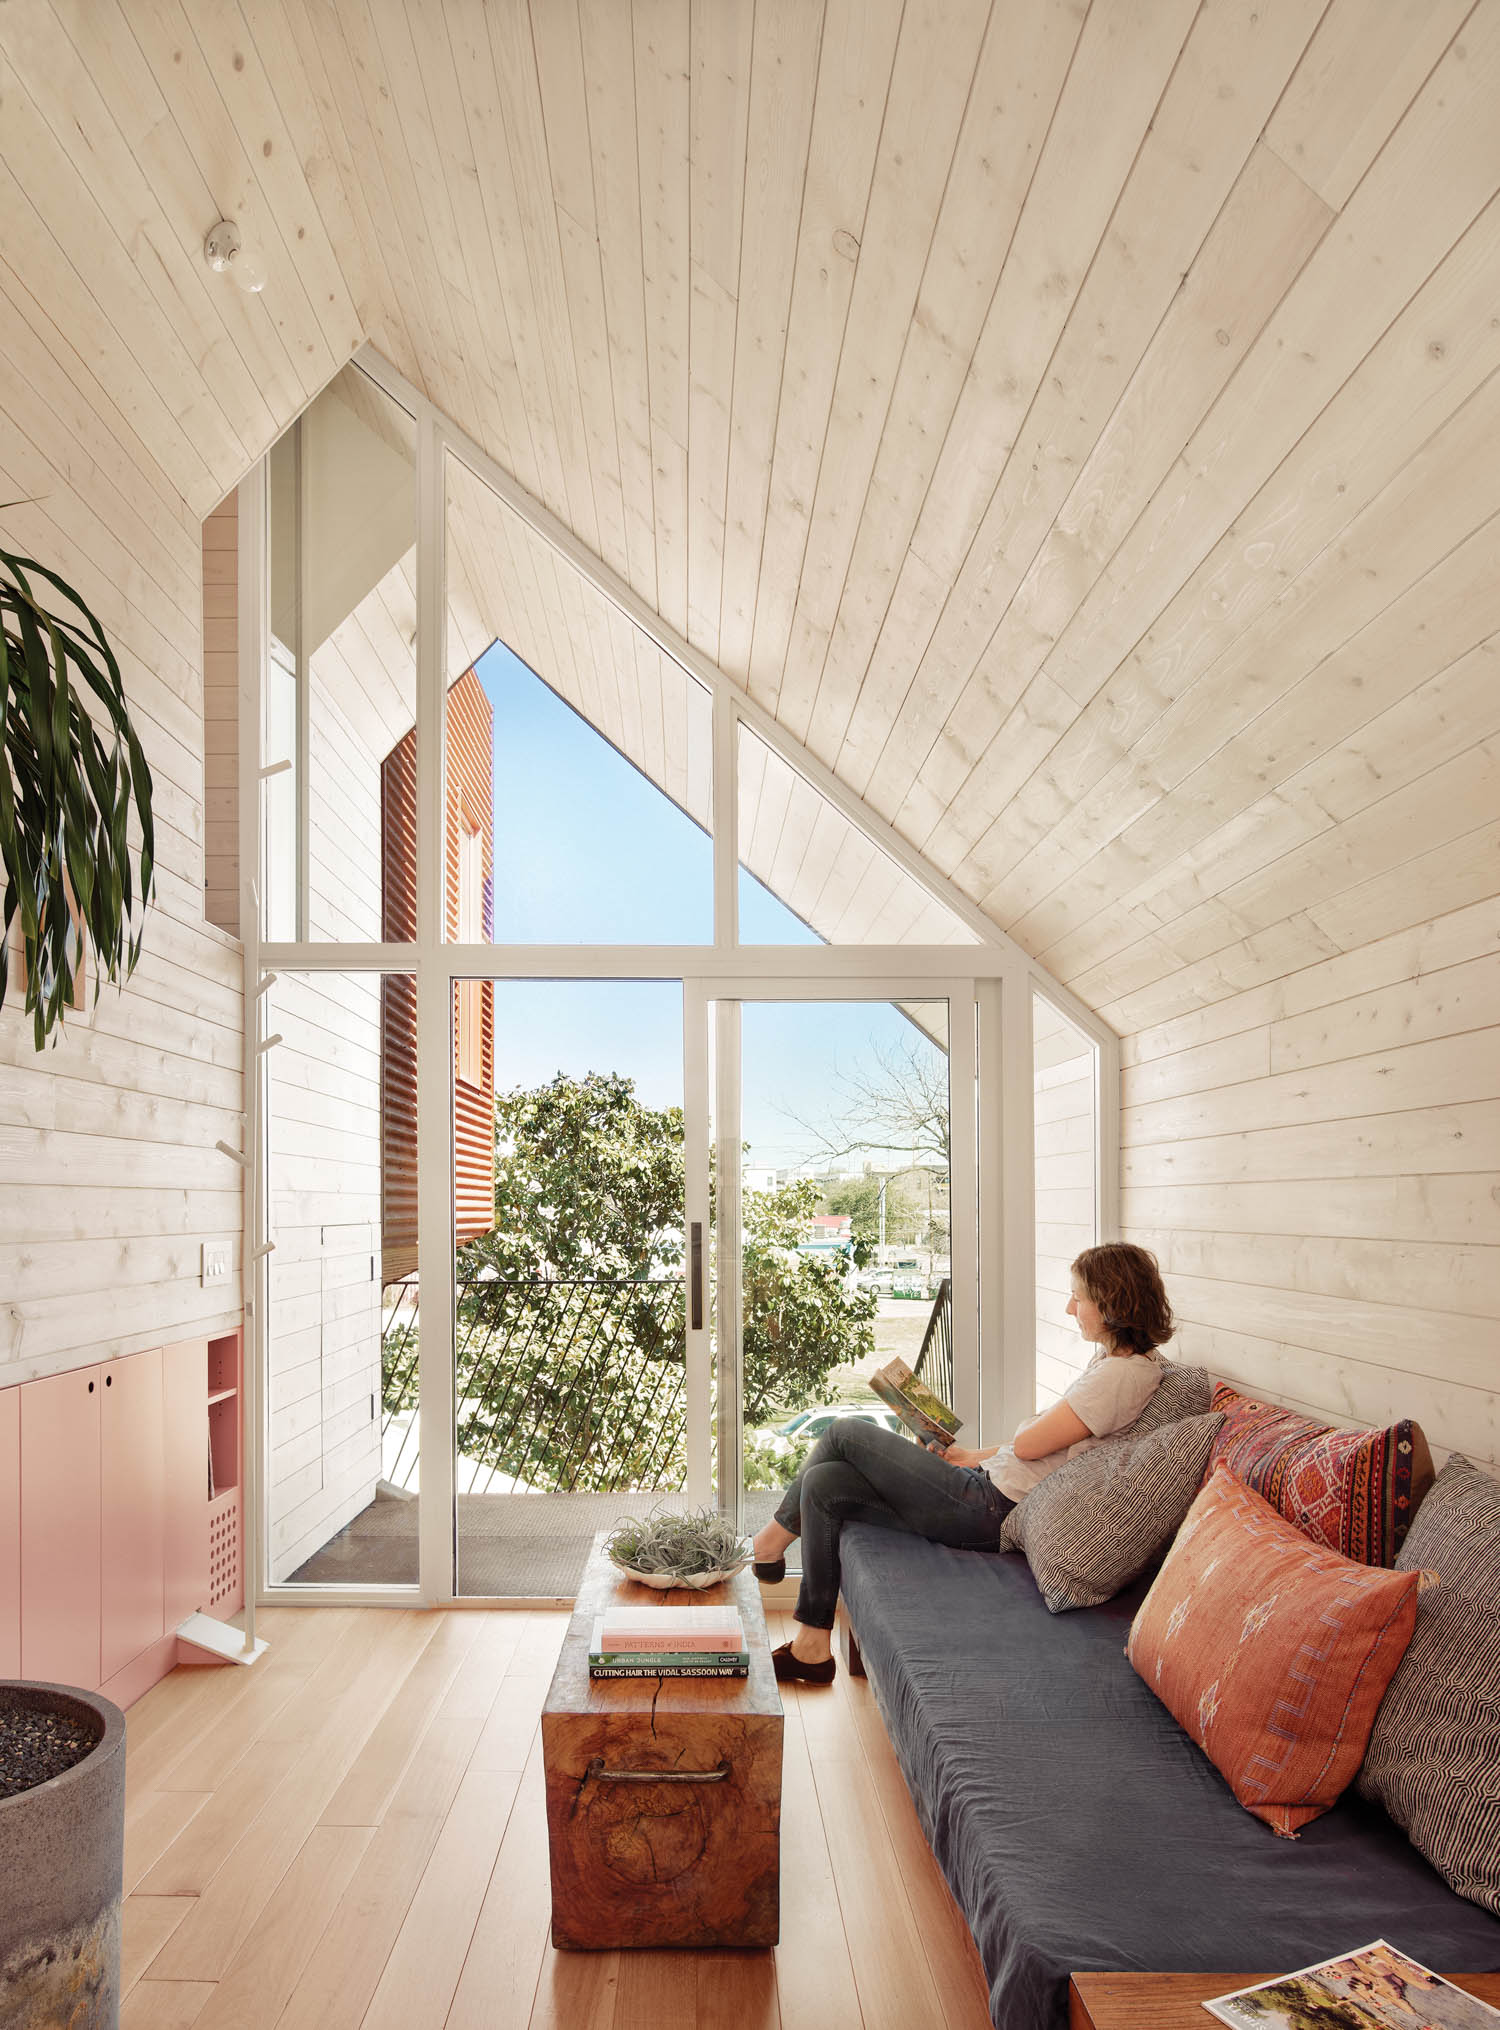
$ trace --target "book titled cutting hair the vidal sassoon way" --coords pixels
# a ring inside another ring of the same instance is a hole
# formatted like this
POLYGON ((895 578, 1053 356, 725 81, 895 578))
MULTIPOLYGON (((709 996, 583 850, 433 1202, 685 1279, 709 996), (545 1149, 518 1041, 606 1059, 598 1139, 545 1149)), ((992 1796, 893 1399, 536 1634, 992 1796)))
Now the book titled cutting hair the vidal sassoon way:
POLYGON ((1302 2025, 1316 2025, 1318 2030, 1500 2030, 1500 2013, 1380 1939, 1368 1946, 1291 1974, 1205 2002, 1202 2007, 1232 2030, 1300 2030, 1302 2025))
POLYGON ((868 1377, 868 1384, 874 1393, 896 1413, 919 1440, 946 1448, 960 1427, 962 1420, 901 1360, 893 1359, 868 1377))

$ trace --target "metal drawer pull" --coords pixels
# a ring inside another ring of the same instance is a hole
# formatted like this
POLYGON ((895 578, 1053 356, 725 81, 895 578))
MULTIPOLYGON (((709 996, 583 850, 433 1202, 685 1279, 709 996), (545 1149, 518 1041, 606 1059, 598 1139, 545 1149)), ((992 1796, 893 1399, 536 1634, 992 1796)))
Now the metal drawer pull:
POLYGON ((600 1781, 632 1783, 704 1784, 722 1782, 730 1774, 731 1766, 727 1761, 710 1771, 607 1770, 602 1757, 594 1757, 587 1766, 585 1775, 600 1781))

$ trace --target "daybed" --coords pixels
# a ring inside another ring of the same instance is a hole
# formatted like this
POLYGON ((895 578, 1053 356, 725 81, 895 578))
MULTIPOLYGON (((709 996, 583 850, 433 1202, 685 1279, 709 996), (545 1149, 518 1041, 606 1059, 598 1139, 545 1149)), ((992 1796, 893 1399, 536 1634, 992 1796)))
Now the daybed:
POLYGON ((842 1536, 843 1596, 865 1666, 929 1841, 974 1935, 989 1981, 996 2030, 1066 2030, 1071 1970, 1286 1971, 1384 1936, 1440 1972, 1500 1970, 1500 1919, 1454 1893, 1381 1810, 1349 1792, 1294 1840, 1280 1839, 1242 1809, 1213 1767, 1129 1665, 1123 1649, 1146 1579, 1103 1606, 1050 1615, 1023 1557, 958 1551, 864 1525, 849 1525, 842 1536))

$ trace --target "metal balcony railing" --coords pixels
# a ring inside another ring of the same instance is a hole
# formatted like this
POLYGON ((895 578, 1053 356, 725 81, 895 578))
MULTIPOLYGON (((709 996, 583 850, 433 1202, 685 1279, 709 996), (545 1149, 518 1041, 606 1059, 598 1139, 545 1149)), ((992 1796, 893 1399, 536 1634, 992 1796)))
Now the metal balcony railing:
POLYGON ((953 1401, 952 1316, 952 1279, 944 1278, 940 1283, 913 1371, 951 1408, 953 1401))
MULTIPOLYGON (((677 1491, 685 1482, 685 1287, 682 1279, 513 1281, 476 1277, 458 1282, 454 1419, 463 1493, 677 1491)), ((420 1311, 416 1278, 385 1286, 382 1343, 382 1389, 386 1479, 402 1489, 413 1485, 419 1460, 415 1418, 420 1311)))

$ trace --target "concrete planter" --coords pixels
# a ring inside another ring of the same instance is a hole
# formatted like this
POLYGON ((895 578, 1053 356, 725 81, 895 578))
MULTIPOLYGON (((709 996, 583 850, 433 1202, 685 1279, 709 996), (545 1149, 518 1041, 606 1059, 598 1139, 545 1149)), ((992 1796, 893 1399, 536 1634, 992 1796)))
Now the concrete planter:
POLYGON ((20 1706, 63 1713, 97 1729, 96 1745, 78 1764, 53 1779, 0 1802, 0 2030, 118 2030, 126 1720, 118 1707, 94 1694, 46 1683, 0 1681, 0 1711, 20 1706))

